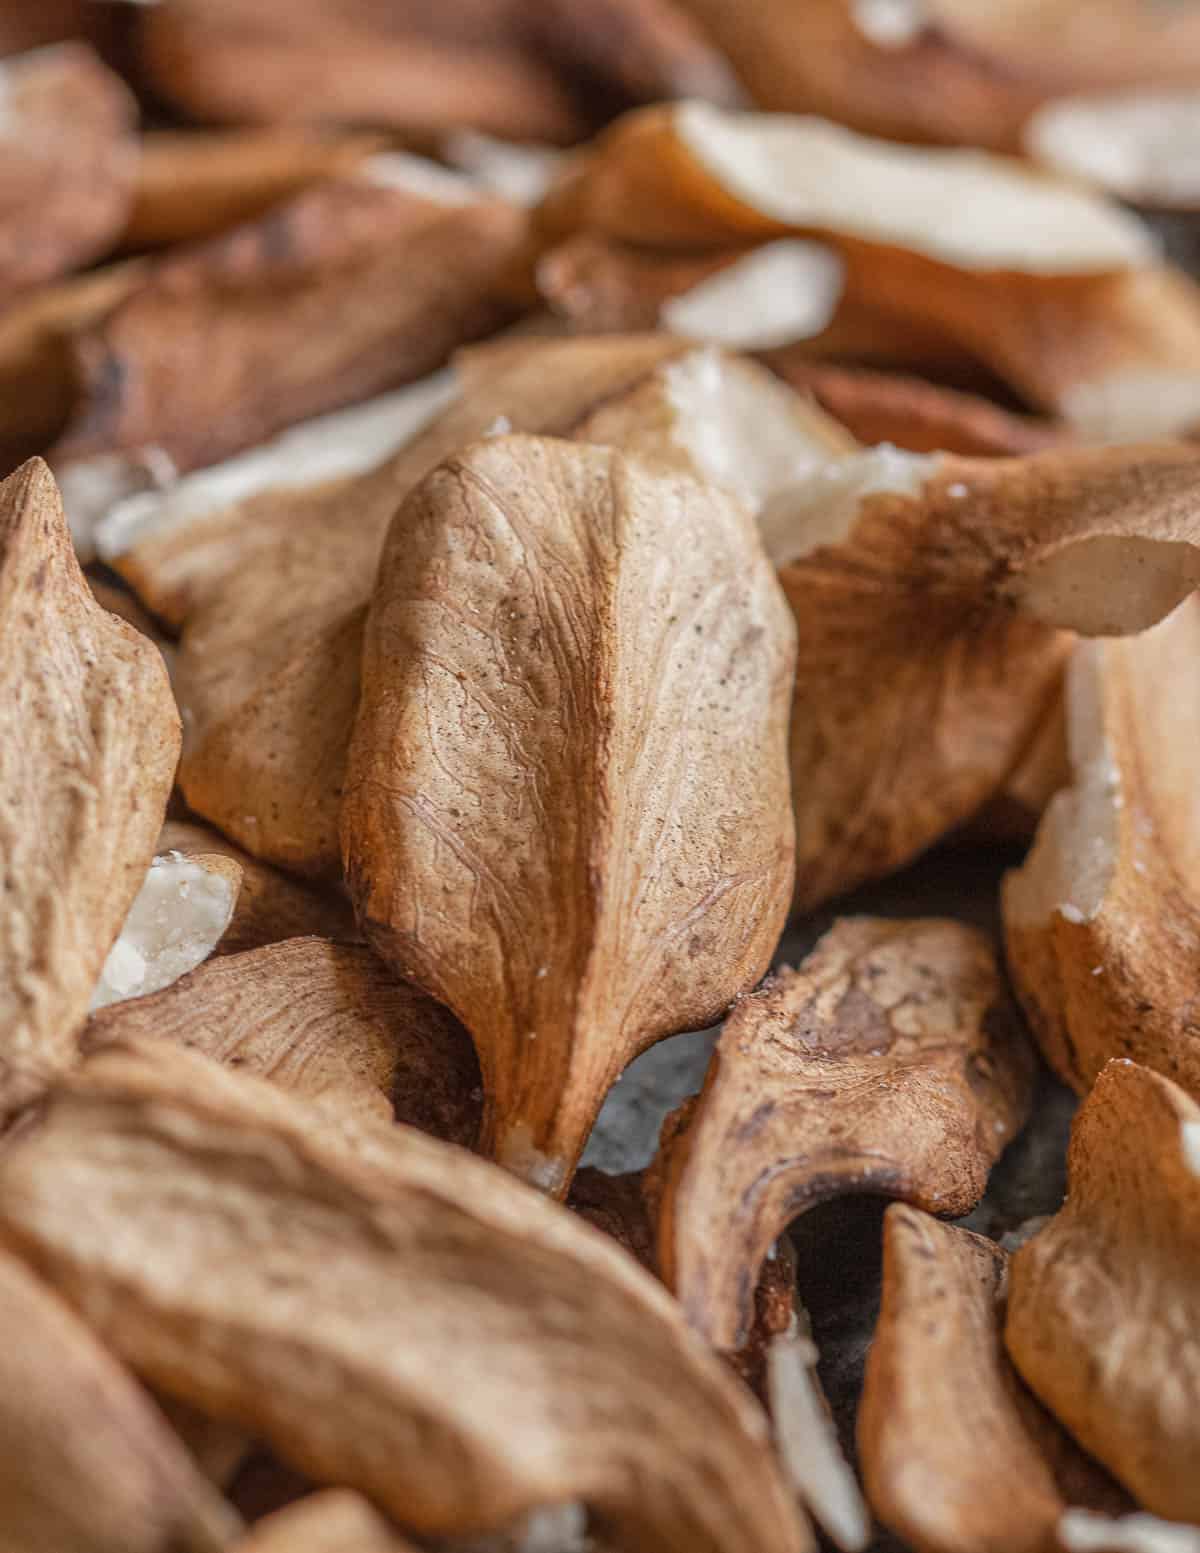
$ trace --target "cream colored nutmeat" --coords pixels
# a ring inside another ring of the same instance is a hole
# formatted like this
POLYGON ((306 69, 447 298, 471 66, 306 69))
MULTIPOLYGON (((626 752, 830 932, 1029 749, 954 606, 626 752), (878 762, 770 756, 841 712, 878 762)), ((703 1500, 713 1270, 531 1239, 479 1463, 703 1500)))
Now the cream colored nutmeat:
MULTIPOLYGON (((1006 878, 1003 893, 1006 951, 1015 986, 1043 1052, 1062 1078, 1084 1094, 1111 1057, 1132 1057, 1200 1096, 1200 1065, 1191 1015, 1193 970, 1200 952, 1200 834, 1194 794, 1200 766, 1200 743, 1188 709, 1196 702, 1195 663, 1200 644, 1200 603, 1193 596, 1153 629, 1128 640, 1087 643, 1076 649, 1067 680, 1069 783, 1049 804, 1026 862, 1006 878)), ((1125 592, 1137 592, 1136 572, 1126 582, 1125 592)))

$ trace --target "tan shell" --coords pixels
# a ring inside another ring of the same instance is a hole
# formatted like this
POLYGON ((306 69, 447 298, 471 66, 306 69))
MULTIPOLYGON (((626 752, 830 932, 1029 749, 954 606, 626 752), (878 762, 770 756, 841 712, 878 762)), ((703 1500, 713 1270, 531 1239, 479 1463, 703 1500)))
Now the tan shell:
POLYGON ((619 105, 688 95, 729 102, 739 95, 724 59, 674 0, 543 0, 532 10, 520 0, 499 0, 482 8, 471 0, 446 0, 435 14, 420 0, 405 0, 382 11, 367 0, 258 0, 252 20, 235 0, 179 0, 167 13, 149 12, 142 27, 142 62, 158 90, 200 120, 242 123, 372 123, 426 135, 469 126, 510 139, 568 143, 582 137, 594 121, 595 101, 619 105))
POLYGON ((1015 459, 923 458, 879 450, 842 461, 770 505, 761 522, 799 629, 798 669, 790 738, 797 827, 797 903, 804 908, 898 866, 975 812, 1016 771, 1056 695, 1068 640, 1055 626, 1100 636, 1144 631, 1174 607, 1200 579, 1200 507, 1195 496, 1200 460, 1186 444, 1110 449, 1062 449, 1015 459))
POLYGON ((0 1112, 24 1105, 76 1057, 75 1038, 105 957, 145 876, 169 795, 179 748, 179 721, 158 649, 96 603, 76 562, 53 480, 44 464, 34 460, 0 485, 0 701, 4 725, 0 745, 0 869, 7 907, 0 915, 0 1112))
POLYGON ((191 806, 256 855, 304 873, 333 873, 339 866, 336 831, 348 734, 358 700, 362 618, 386 527, 409 488, 449 453, 498 428, 539 431, 631 446, 646 456, 687 468, 697 465, 756 506, 769 492, 854 444, 839 426, 753 364, 657 335, 593 340, 506 342, 468 352, 461 360, 462 396, 406 446, 367 475, 304 491, 276 490, 142 537, 113 561, 155 612, 184 629, 178 674, 180 700, 188 715, 189 737, 180 778, 191 806))
POLYGON ((69 342, 72 333, 101 316, 144 280, 147 266, 144 260, 128 260, 38 287, 5 307, 0 318, 0 449, 9 466, 44 450, 60 433, 71 410, 76 392, 69 342))
POLYGON ((0 62, 6 111, 0 133, 0 168, 3 174, 0 204, 0 286, 6 301, 14 291, 47 280, 100 255, 120 233, 129 204, 136 164, 136 105, 130 91, 85 43, 72 41, 0 62))
POLYGON ((1200 1107, 1167 1079, 1124 1059, 1108 1063, 1074 1122, 1068 1160, 1068 1197, 1061 1211, 1013 1257, 1005 1340, 1022 1377, 1082 1445, 1109 1468, 1146 1509, 1166 1518, 1200 1520, 1200 1479, 1194 1470, 1200 1449, 1200 1358, 1193 1340, 1200 1263, 1200 1107))
POLYGON ((476 1142, 482 1106, 479 1072, 469 1037, 449 1012, 398 980, 364 947, 333 944, 310 936, 212 960, 157 994, 113 1006, 90 1017, 80 1041, 88 1053, 135 1036, 169 1040, 358 1119, 397 1120, 470 1148, 476 1142))
POLYGON ((713 486, 630 462, 610 450, 515 436, 477 445, 435 470, 402 506, 385 547, 365 640, 362 701, 351 750, 341 825, 348 882, 367 939, 404 974, 454 1009, 476 1039, 488 1102, 485 1145, 502 1162, 554 1191, 565 1190, 604 1095, 629 1059, 663 1036, 709 1024, 766 970, 786 914, 792 862, 784 744, 793 650, 786 610, 745 508, 713 486))
POLYGON ((671 1299, 621 1251, 570 1214, 484 1162, 407 1128, 353 1127, 315 1135, 309 1105, 159 1041, 138 1041, 97 1054, 0 1157, 2 1233, 44 1270, 117 1352, 151 1383, 256 1432, 309 1476, 357 1489, 415 1531, 430 1535, 485 1530, 539 1505, 583 1497, 631 1546, 691 1553, 797 1553, 811 1545, 766 1446, 764 1418, 743 1389, 691 1336, 671 1299))
POLYGON ((143 135, 132 209, 122 238, 125 244, 137 249, 200 239, 247 221, 311 185, 352 171, 387 143, 382 136, 364 133, 330 134, 313 129, 242 129, 234 130, 159 130, 143 135))
POLYGON ((918 319, 941 329, 1030 403, 1069 422, 1091 439, 1118 442, 1178 434, 1200 421, 1196 374, 1200 356, 1200 292, 1192 278, 1168 265, 1147 265, 1121 275, 1064 280, 1035 276, 1006 276, 1000 285, 985 277, 951 274, 933 286, 924 261, 906 256, 905 262, 885 267, 868 261, 848 265, 847 288, 854 296, 890 309, 913 308, 918 319))
POLYGON ((1016 1377, 1004 1351, 1002 1336, 1007 1255, 997 1244, 968 1231, 940 1223, 910 1206, 893 1205, 885 1215, 883 1304, 869 1355, 858 1419, 858 1440, 868 1498, 883 1523, 919 1553, 971 1553, 1001 1547, 1014 1553, 1040 1553, 1051 1545, 1058 1520, 1070 1502, 1117 1508, 1121 1494, 1094 1465, 1084 1460, 1016 1377), (1073 1453, 1061 1484, 1056 1477, 1057 1458, 1073 1453), (1090 1475, 1094 1491, 1080 1498, 1090 1475))
POLYGON ((304 1498, 258 1521, 247 1535, 230 1549, 230 1553, 415 1553, 414 1546, 403 1538, 359 1495, 344 1489, 331 1489, 304 1498))
POLYGON ((944 1215, 966 1213, 982 1196, 990 1167, 1025 1119, 1031 1096, 1033 1058, 1010 1009, 990 946, 978 931, 950 921, 847 918, 834 925, 797 972, 786 968, 762 990, 741 1001, 728 1018, 692 1122, 674 1152, 659 1222, 659 1251, 665 1277, 695 1328, 718 1347, 735 1347, 748 1320, 747 1295, 769 1246, 798 1214, 837 1195, 866 1192, 898 1198, 944 1215))
POLYGON ((1005 882, 1003 898, 1007 956, 1017 990, 1039 1043, 1054 1069, 1078 1091, 1085 1093, 1110 1057, 1127 1056, 1165 1074, 1200 1098, 1200 1055, 1194 1017, 1194 969, 1200 950, 1200 837, 1196 836, 1191 795, 1200 776, 1200 742, 1184 711, 1195 699, 1193 679, 1200 643, 1200 602, 1192 597, 1153 630, 1131 640, 1088 643, 1077 649, 1067 678, 1071 785, 1053 799, 1042 821, 1032 853, 1005 882))
POLYGON ((358 700, 362 623, 387 526, 408 489, 440 460, 497 424, 569 434, 600 401, 618 397, 686 348, 684 342, 650 337, 482 348, 466 366, 467 392, 407 445, 369 474, 306 490, 267 490, 245 502, 139 539, 113 562, 154 612, 184 631, 179 656, 180 698, 189 715, 189 738, 180 779, 191 806, 257 857, 306 874, 334 874, 340 867, 337 827, 346 752, 358 700))
POLYGON ((498 200, 451 205, 408 190, 351 178, 330 182, 197 249, 159 260, 149 279, 102 320, 72 338, 80 391, 74 412, 52 455, 56 464, 117 450, 156 448, 180 470, 209 465, 262 441, 288 425, 422 377, 442 365, 456 347, 496 329, 512 315, 510 305, 497 295, 496 275, 516 254, 524 239, 523 213, 498 200))
POLYGON ((1038 52, 1037 75, 1001 67, 942 33, 921 26, 922 0, 913 0, 911 36, 895 42, 871 35, 863 0, 805 0, 799 8, 788 0, 757 0, 751 8, 732 7, 724 0, 686 0, 686 6, 722 47, 758 106, 778 111, 819 114, 865 132, 899 140, 1017 149, 1021 124, 1052 87, 1039 78, 1052 54, 1038 52))
POLYGON ((1178 80, 1196 84, 1200 79, 1200 18, 1187 6, 1159 6, 1140 0, 1098 0, 1082 11, 1072 0, 992 0, 984 7, 971 0, 922 0, 923 8, 932 24, 1009 70, 1027 70, 1036 77, 1048 73, 1075 84, 1112 84, 1178 80))
POLYGON ((232 920, 214 951, 219 954, 234 954, 293 938, 311 935, 347 943, 360 938, 350 905, 340 893, 311 886, 262 863, 209 827, 185 821, 171 820, 162 828, 155 851, 160 852, 177 851, 190 858, 219 856, 231 860, 241 871, 241 882, 232 920))
POLYGON ((844 297, 831 323, 819 335, 754 354, 786 381, 792 381, 794 371, 804 372, 812 362, 896 371, 992 399, 1009 395, 1001 380, 945 328, 912 309, 905 300, 897 299, 890 305, 860 296, 844 297))
POLYGON ((457 359, 464 382, 461 395, 377 468, 360 477, 309 490, 289 488, 284 475, 274 487, 229 508, 153 529, 106 556, 156 615, 178 630, 194 611, 269 554, 311 586, 311 576, 342 572, 356 558, 361 602, 367 602, 382 540, 400 502, 418 480, 460 447, 483 436, 499 422, 515 430, 567 436, 602 402, 622 395, 688 348, 686 343, 652 334, 607 340, 507 341, 464 350, 457 359), (331 566, 324 562, 331 543, 342 545, 331 566), (351 492, 353 522, 341 515, 351 492))
POLYGON ((0 1250, 0 1324, 8 1339, 0 1347, 0 1550, 4 1553, 54 1549, 54 1553, 220 1553, 239 1526, 236 1515, 208 1485, 149 1398, 65 1303, 6 1250, 0 1250))
POLYGON ((845 426, 861 444, 873 445, 885 442, 915 452, 943 451, 977 457, 1025 455, 1074 441, 1072 429, 1060 423, 1007 411, 984 397, 948 388, 918 377, 804 359, 791 352, 771 362, 782 378, 798 391, 807 392, 824 411, 845 426))

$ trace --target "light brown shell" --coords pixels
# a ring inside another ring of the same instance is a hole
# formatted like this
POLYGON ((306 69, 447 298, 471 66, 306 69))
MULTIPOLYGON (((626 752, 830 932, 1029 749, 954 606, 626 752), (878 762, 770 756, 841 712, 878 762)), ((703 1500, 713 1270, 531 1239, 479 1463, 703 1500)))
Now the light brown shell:
POLYGON ((74 331, 101 316, 145 279, 146 261, 132 259, 40 286, 6 306, 0 316, 0 451, 9 467, 44 450, 61 432, 71 410, 76 392, 69 341, 74 331))
POLYGON ((898 866, 972 815, 1016 771, 1055 698, 1069 641, 1056 627, 1099 636, 1143 631, 1173 609, 1200 579, 1200 460, 1186 444, 1098 449, 1062 448, 1024 458, 967 460, 945 455, 924 466, 902 465, 898 483, 889 473, 895 460, 875 454, 844 462, 767 510, 767 539, 796 619, 800 650, 790 738, 797 829, 797 904, 804 908, 898 866), (835 501, 837 483, 855 470, 880 470, 895 488, 835 501))
POLYGON ((6 113, 0 135, 0 287, 6 302, 15 291, 49 279, 102 254, 121 231, 129 205, 136 165, 136 103, 127 87, 84 42, 68 42, 2 61, 6 113))
POLYGON ((513 310, 497 293, 496 278, 524 243, 524 214, 499 199, 450 206, 422 194, 348 178, 321 184, 248 224, 197 247, 157 260, 147 280, 103 319, 75 333, 71 342, 79 388, 73 414, 51 454, 56 464, 114 451, 155 448, 182 471, 213 464, 295 423, 417 379, 441 366, 455 348, 501 327, 513 310))
MULTIPOLYGON (((608 333, 657 328, 665 305, 757 251, 751 246, 679 250, 632 245, 586 230, 552 247, 537 261, 536 277, 539 293, 552 310, 576 334, 608 333)), ((866 362, 899 367, 957 381, 977 381, 983 369, 965 347, 931 323, 914 317, 910 308, 889 311, 873 303, 843 296, 830 323, 816 335, 756 353, 787 381, 792 381, 792 363, 803 373, 812 361, 866 362)))
POLYGON ((1146 1509, 1169 1519, 1200 1521, 1200 1355, 1195 1340, 1200 1260, 1200 1107, 1168 1079, 1121 1058, 1107 1064, 1074 1122, 1068 1160, 1068 1195, 1064 1207, 1013 1257, 1005 1341, 1022 1377, 1081 1444, 1110 1469, 1146 1509))
POLYGON ((404 1539, 359 1495, 344 1489, 331 1489, 306 1497, 259 1520, 245 1537, 234 1544, 228 1553, 415 1553, 414 1545, 404 1539))
POLYGON ((584 232, 550 249, 537 261, 536 280, 539 294, 556 315, 568 321, 574 333, 587 334, 651 330, 658 327, 662 306, 745 257, 753 249, 739 248, 709 252, 682 252, 635 247, 584 232))
POLYGON ((1086 1461, 1022 1385, 1005 1354, 1002 1337, 1007 1255, 998 1245, 969 1231, 940 1223, 914 1208, 894 1204, 885 1214, 883 1304, 869 1354, 858 1418, 858 1441, 868 1498, 882 1522, 919 1553, 977 1553, 1001 1546, 1012 1553, 1040 1553, 1052 1544, 1059 1517, 1070 1504, 1119 1509, 1122 1495, 1095 1465, 1086 1461))
POLYGON ((1071 784, 1051 800, 1026 863, 1006 878, 1003 894, 1007 957, 1019 996, 1044 1054, 1063 1079, 1084 1094, 1110 1057, 1128 1056, 1171 1078, 1200 1098, 1200 1050, 1195 1021, 1195 967, 1200 961, 1200 844, 1192 795, 1200 778, 1200 741, 1190 709, 1196 704, 1196 666, 1200 645, 1200 601, 1191 597, 1156 628, 1130 640, 1087 643, 1078 647, 1067 678, 1071 784))
POLYGON ((3 1236, 43 1269, 107 1342, 151 1383, 255 1432, 309 1476, 356 1489, 424 1535, 487 1530, 539 1505, 584 1498, 630 1546, 673 1553, 799 1553, 812 1545, 767 1449, 764 1417, 741 1386, 690 1334, 670 1296, 605 1237, 493 1166, 408 1128, 350 1124, 314 1132, 310 1105, 157 1040, 102 1051, 51 1099, 45 1116, 0 1154, 0 1220, 3 1236))
POLYGON ((449 1012, 395 978, 368 949, 306 937, 212 960, 160 992, 114 1005, 91 1016, 80 1040, 87 1053, 135 1036, 171 1041, 358 1119, 396 1120, 471 1148, 477 1139, 482 1105, 479 1071, 469 1037, 449 1012))
POLYGON ((1067 278, 1009 274, 999 278, 949 271, 935 279, 926 259, 907 254, 884 266, 865 254, 850 256, 846 281, 849 298, 893 312, 908 312, 916 321, 941 331, 1029 403, 1076 426, 1090 439, 1116 442, 1179 434, 1200 420, 1200 399, 1194 384, 1200 356, 1200 290, 1187 274, 1169 265, 1145 265, 1117 275, 1067 278))
POLYGON ((411 485, 446 455, 500 426, 630 446, 643 455, 686 469, 717 449, 720 475, 753 504, 802 467, 853 448, 853 441, 838 425, 754 364, 720 352, 697 353, 685 342, 656 335, 573 341, 515 340, 475 349, 461 358, 462 396, 400 451, 367 475, 305 490, 278 489, 139 541, 115 563, 154 611, 184 629, 176 676, 189 734, 180 777, 190 805, 256 855, 303 873, 330 874, 338 868, 336 831, 349 730, 358 700, 362 621, 385 528, 411 485), (683 409, 667 384, 676 362, 690 370, 693 388, 683 409))
POLYGON ((123 244, 137 249, 197 240, 249 220, 313 184, 350 172, 387 143, 384 137, 368 133, 332 133, 300 128, 231 130, 153 130, 142 137, 133 204, 123 236, 123 244))
POLYGON ((44 464, 33 460, 0 485, 0 873, 5 906, 0 919, 0 1114, 34 1099, 54 1076, 76 1060, 76 1036, 104 960, 146 875, 171 788, 179 748, 180 725, 161 657, 153 645, 96 603, 76 561, 55 484, 44 464))
POLYGON ((709 1024, 766 970, 786 914, 792 862, 784 745, 793 648, 787 613, 745 507, 713 486, 626 460, 609 449, 514 436, 479 444, 441 465, 405 501, 385 546, 365 640, 362 701, 352 744, 341 823, 347 878, 366 937, 403 974, 453 1008, 475 1037, 488 1100, 485 1144, 501 1162, 556 1191, 565 1190, 605 1093, 628 1061, 660 1037, 709 1024))
POLYGON ((784 380, 799 391, 808 393, 825 412, 844 425, 861 444, 873 445, 885 442, 915 452, 945 451, 966 456, 1009 456, 1027 454, 1066 444, 1076 439, 1069 426, 1007 410, 981 396, 957 390, 917 377, 819 361, 804 360, 799 351, 778 354, 769 362, 784 380))
POLYGON ((1200 19, 1189 7, 1157 6, 1141 0, 1099 0, 1082 11, 1070 0, 995 0, 983 7, 970 0, 922 0, 930 22, 1005 69, 1047 75, 1076 85, 1135 83, 1165 81, 1200 82, 1200 19))
POLYGON ((59 1297, 6 1250, 0 1250, 0 1325, 8 1338, 0 1347, 0 1545, 2 1553, 53 1549, 55 1553, 219 1553, 238 1529, 238 1518, 202 1476, 147 1394, 59 1297))
POLYGON ((675 0, 543 0, 532 10, 520 0, 497 0, 483 8, 471 0, 446 0, 435 14, 420 0, 404 0, 383 10, 366 0, 258 0, 252 20, 235 0, 179 0, 168 13, 148 13, 142 26, 142 63, 159 92, 201 121, 244 123, 370 123, 426 136, 469 126, 509 139, 569 143, 582 137, 594 122, 595 101, 619 105, 689 96, 733 103, 740 95, 723 57, 675 0))
POLYGON ((856 19, 854 0, 807 0, 799 7, 790 0, 759 0, 749 9, 731 5, 728 0, 685 0, 687 7, 724 50, 757 106, 771 110, 822 115, 868 133, 904 141, 983 146, 999 150, 1016 150, 1020 128, 1031 111, 1054 88, 1041 76, 1047 61, 1039 50, 1038 74, 1003 67, 932 28, 919 27, 910 42, 887 46, 873 40, 856 19))
POLYGON ((179 654, 179 693, 190 722, 181 780, 191 806, 255 856, 304 874, 335 874, 340 865, 337 829, 347 746, 358 701, 362 624, 386 528, 407 491, 440 460, 498 424, 570 435, 600 402, 618 398, 688 347, 659 335, 600 341, 527 342, 480 348, 464 361, 464 395, 402 449, 369 474, 304 490, 278 489, 139 541, 114 564, 153 611, 184 632, 179 654))
POLYGON ((693 1118, 672 1152, 659 1221, 659 1252, 664 1275, 696 1329, 721 1349, 738 1345, 749 1320, 748 1295, 767 1250, 792 1219, 820 1202, 851 1192, 896 1197, 944 1215, 967 1213, 982 1195, 990 1167, 1024 1122, 1031 1098, 1033 1061, 1005 994, 993 953, 984 936, 963 924, 933 919, 896 922, 867 917, 842 919, 826 934, 798 971, 787 969, 736 1006, 725 1025, 693 1118))

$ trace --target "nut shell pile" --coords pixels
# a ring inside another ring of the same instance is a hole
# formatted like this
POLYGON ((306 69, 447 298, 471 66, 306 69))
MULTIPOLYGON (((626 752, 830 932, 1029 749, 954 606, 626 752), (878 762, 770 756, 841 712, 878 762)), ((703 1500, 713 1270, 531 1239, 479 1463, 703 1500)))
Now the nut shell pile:
POLYGON ((0 1329, 0 1553, 993 1553, 1200 1553, 1200 281, 1200 9, 1145 0, 388 0, 0 0, 0 1329))

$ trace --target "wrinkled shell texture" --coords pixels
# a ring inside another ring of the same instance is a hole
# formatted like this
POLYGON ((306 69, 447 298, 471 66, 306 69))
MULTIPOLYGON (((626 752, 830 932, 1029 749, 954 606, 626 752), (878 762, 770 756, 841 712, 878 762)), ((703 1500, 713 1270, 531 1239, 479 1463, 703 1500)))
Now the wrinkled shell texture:
POLYGON ((660 1253, 666 1277, 694 1325, 720 1347, 734 1346, 748 1318, 749 1279, 789 1220, 839 1194, 866 1192, 909 1200, 935 1213, 965 1214, 982 1195, 990 1166, 1024 1121, 1031 1093, 1032 1058, 1007 999, 990 946, 981 934, 957 922, 935 920, 904 922, 852 917, 835 925, 797 972, 786 968, 762 990, 741 1001, 727 1022, 695 1116, 672 1155, 660 1225, 660 1253))
POLYGON ((0 0, 0 476, 0 652, 0 1553, 867 1553, 1200 1553, 1200 14, 1200 6, 1147 0, 0 0))
POLYGON ((81 1035, 87 1052, 137 1035, 170 1040, 358 1119, 398 1120, 464 1146, 473 1146, 478 1132, 480 1108, 479 1075, 469 1037, 449 1012, 398 980, 365 948, 297 938, 250 952, 220 957, 159 993, 93 1015, 81 1035))
POLYGON ((347 748, 359 698, 363 620, 387 526, 410 488, 444 458, 487 432, 499 420, 518 430, 545 430, 569 436, 597 402, 619 396, 685 347, 679 341, 650 336, 630 341, 497 345, 462 362, 467 392, 402 450, 365 476, 301 491, 269 490, 223 513, 142 539, 116 564, 153 611, 183 629, 176 680, 190 729, 179 778, 190 805, 256 856, 305 875, 328 875, 340 870, 338 827, 347 748))
POLYGON ((165 810, 179 748, 179 721, 161 657, 151 642, 96 604, 75 560, 56 488, 44 465, 32 461, 0 486, 0 857, 4 911, 0 913, 0 1109, 5 1113, 35 1097, 75 1057, 75 1038, 106 955, 145 876, 165 810))
POLYGON ((0 1158, 0 1231, 45 1272, 121 1357, 162 1390, 250 1428, 307 1475, 357 1488, 408 1526, 431 1533, 487 1529, 538 1505, 583 1497, 638 1547, 730 1553, 796 1553, 809 1546, 764 1444, 764 1419, 738 1384, 690 1335, 670 1298, 619 1249, 566 1211, 473 1157, 407 1129, 345 1123, 337 1137, 314 1134, 311 1108, 264 1084, 153 1040, 110 1049, 91 1058, 80 1079, 56 1094, 43 1125, 20 1136, 0 1158))
POLYGON ((1200 1272, 1200 1174, 1196 1169, 1195 1139, 1200 1131, 1200 1107, 1166 1078, 1119 1058, 1104 1068, 1076 1121, 1070 1144, 1068 1198, 1062 1210, 1013 1257, 1006 1335, 1008 1349, 1025 1380, 1077 1439, 1134 1493, 1142 1506, 1168 1519, 1200 1520, 1200 1352, 1195 1341, 1198 1276, 1200 1272))
POLYGON ((432 474, 401 508, 386 546, 365 640, 363 699, 352 748, 342 823, 348 878, 368 938, 399 970, 453 1008, 475 1037, 489 1103, 489 1139, 501 1159, 556 1188, 566 1184, 604 1094, 626 1061, 658 1037, 709 1023, 766 969, 785 915, 792 867, 784 741, 793 641, 784 603, 743 508, 711 486, 646 470, 605 449, 504 437, 467 451, 432 474))

